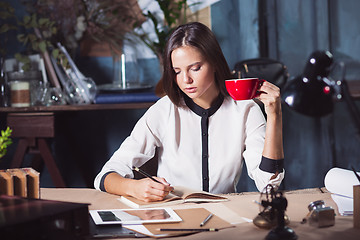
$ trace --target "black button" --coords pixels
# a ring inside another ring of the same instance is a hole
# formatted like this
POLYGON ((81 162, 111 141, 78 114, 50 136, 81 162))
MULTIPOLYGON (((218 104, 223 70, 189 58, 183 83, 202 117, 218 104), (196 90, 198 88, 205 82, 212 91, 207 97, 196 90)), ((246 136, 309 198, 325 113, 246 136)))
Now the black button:
POLYGON ((204 132, 204 133, 201 134, 204 136, 208 135, 204 132))
POLYGON ((208 157, 205 153, 203 156, 203 158, 207 158, 208 157))
POLYGON ((208 179, 208 177, 203 177, 203 180, 207 181, 208 179))

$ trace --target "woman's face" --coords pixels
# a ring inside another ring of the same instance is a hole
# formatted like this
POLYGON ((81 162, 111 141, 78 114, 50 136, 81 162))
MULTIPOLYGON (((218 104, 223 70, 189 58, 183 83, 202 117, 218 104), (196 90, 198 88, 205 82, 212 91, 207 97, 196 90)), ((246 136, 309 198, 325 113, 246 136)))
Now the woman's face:
POLYGON ((210 107, 212 102, 218 97, 219 91, 215 83, 215 74, 214 69, 211 64, 207 61, 200 51, 193 47, 189 46, 182 46, 172 51, 171 58, 173 69, 176 75, 177 84, 182 91, 198 105, 206 109, 210 107))

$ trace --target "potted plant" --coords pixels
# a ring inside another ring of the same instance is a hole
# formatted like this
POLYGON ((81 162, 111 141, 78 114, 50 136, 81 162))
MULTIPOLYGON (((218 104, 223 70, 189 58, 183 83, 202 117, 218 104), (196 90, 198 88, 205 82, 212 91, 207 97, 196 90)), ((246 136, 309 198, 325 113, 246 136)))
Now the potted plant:
MULTIPOLYGON (((187 22, 189 18, 188 14, 188 10, 189 6, 187 0, 181 0, 177 1, 169 0, 156 0, 164 16, 164 19, 159 19, 154 12, 148 11, 145 13, 143 13, 146 18, 151 20, 153 25, 153 29, 156 35, 156 39, 151 39, 148 34, 143 31, 134 32, 135 35, 140 38, 143 43, 152 50, 159 60, 160 66, 162 66, 162 57, 164 48, 168 38, 172 31, 178 26, 187 22)), ((165 94, 163 90, 161 79, 157 85, 155 91, 156 94, 161 97, 165 94)), ((190 6, 196 5, 200 3, 201 1, 191 4, 190 6)))
POLYGON ((0 159, 4 156, 6 155, 7 151, 7 147, 12 144, 12 139, 10 138, 12 131, 13 130, 8 127, 7 126, 6 130, 1 130, 0 143, 0 159))

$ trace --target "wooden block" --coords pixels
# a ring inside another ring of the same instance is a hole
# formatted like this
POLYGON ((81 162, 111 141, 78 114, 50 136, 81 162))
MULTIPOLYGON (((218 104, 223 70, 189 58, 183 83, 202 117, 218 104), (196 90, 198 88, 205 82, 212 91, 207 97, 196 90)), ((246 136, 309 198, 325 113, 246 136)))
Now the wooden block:
POLYGON ((12 176, 10 173, 5 170, 0 170, 0 195, 2 194, 12 196, 14 195, 14 188, 12 176))
POLYGON ((360 230, 360 185, 354 185, 353 188, 353 205, 354 203, 353 210, 353 220, 354 228, 359 228, 360 230))
POLYGON ((22 168, 22 169, 26 175, 27 189, 27 197, 30 198, 35 198, 39 199, 40 197, 40 176, 39 172, 38 172, 32 168, 22 168))
POLYGON ((27 190, 26 175, 21 169, 17 168, 13 169, 9 169, 7 170, 12 176, 14 187, 14 195, 17 196, 23 197, 27 197, 27 190))

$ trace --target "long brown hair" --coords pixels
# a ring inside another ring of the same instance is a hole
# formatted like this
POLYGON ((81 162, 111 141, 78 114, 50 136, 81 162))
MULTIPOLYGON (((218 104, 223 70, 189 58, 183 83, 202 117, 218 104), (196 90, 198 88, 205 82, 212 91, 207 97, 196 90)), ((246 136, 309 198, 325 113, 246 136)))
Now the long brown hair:
POLYGON ((193 22, 178 26, 170 36, 165 47, 163 58, 163 66, 164 66, 162 79, 164 91, 175 105, 179 106, 182 98, 183 94, 176 81, 176 76, 172 64, 171 57, 172 51, 182 46, 189 46, 197 48, 201 53, 209 62, 215 70, 215 82, 220 92, 224 97, 228 95, 225 85, 225 80, 232 78, 230 69, 222 52, 221 48, 214 34, 208 27, 201 23, 197 22, 193 22))

